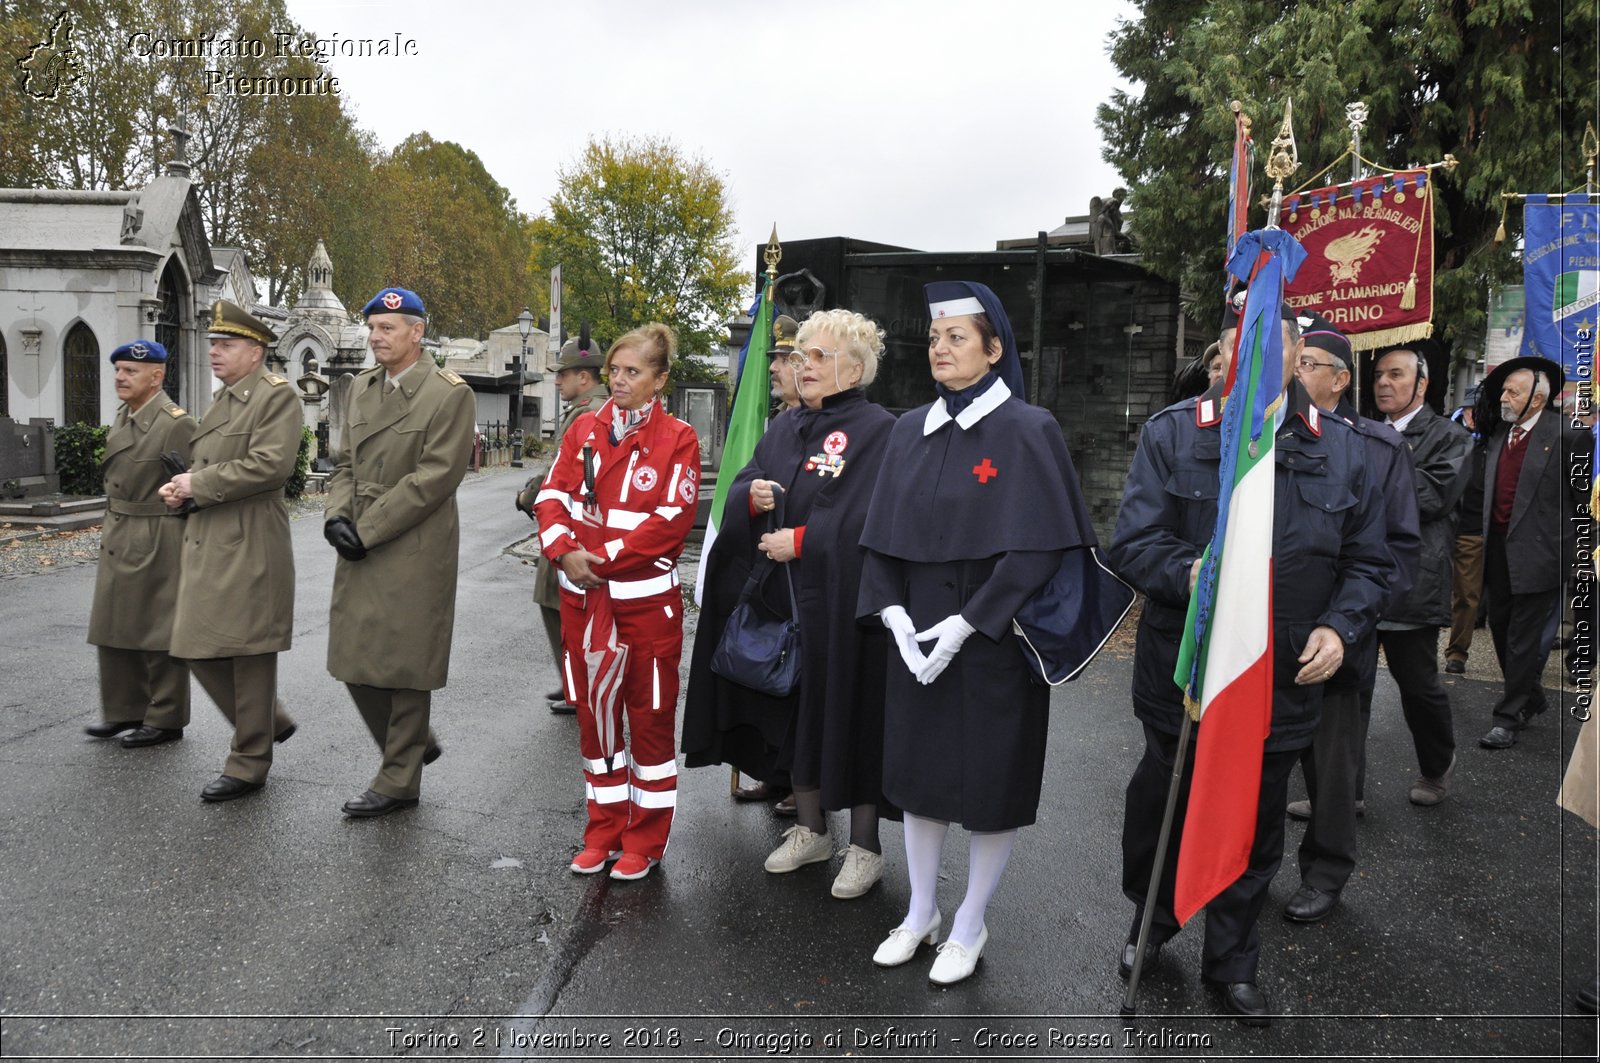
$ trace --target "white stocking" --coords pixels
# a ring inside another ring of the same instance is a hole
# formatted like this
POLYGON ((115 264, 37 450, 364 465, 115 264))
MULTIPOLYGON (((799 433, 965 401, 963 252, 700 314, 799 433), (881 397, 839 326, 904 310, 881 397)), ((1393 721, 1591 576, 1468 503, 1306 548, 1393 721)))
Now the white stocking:
POLYGON ((951 925, 949 938, 967 947, 975 946, 984 923, 986 909, 999 883, 1010 856, 1017 834, 1016 830, 996 832, 972 832, 969 844, 969 870, 967 891, 951 925))
POLYGON ((948 822, 920 817, 905 812, 904 817, 904 839, 911 891, 908 913, 903 925, 919 928, 924 927, 932 920, 937 910, 937 882, 944 841, 949 826, 948 822))

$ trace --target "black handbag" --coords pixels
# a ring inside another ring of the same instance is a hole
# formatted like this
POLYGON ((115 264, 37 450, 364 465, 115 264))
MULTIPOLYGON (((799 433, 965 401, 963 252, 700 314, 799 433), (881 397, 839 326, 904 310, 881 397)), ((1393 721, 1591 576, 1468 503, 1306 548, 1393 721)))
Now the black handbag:
MULTIPOLYGON (((723 678, 771 697, 784 697, 794 692, 799 685, 801 670, 799 615, 789 565, 783 564, 792 614, 787 618, 770 617, 759 608, 761 585, 774 562, 763 558, 754 568, 730 614, 710 663, 711 670, 723 678)), ((773 527, 781 526, 782 503, 781 496, 773 515, 773 527)))
POLYGON ((1058 570, 1051 580, 1019 609, 1012 623, 1034 682, 1047 686, 1056 686, 1076 678, 1102 648, 1126 616, 1135 599, 1135 591, 1105 565, 1094 546, 1066 550, 1058 570))

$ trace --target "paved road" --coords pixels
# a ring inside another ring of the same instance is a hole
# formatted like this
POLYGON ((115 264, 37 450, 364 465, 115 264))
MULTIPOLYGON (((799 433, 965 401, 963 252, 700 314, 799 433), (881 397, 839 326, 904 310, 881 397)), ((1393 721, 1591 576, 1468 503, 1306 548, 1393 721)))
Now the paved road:
MULTIPOLYGON (((462 488, 461 582, 451 686, 434 703, 446 755, 428 771, 420 809, 376 821, 347 821, 337 810, 375 770, 375 751, 346 695, 323 669, 332 558, 315 516, 294 522, 298 580, 295 647, 282 663, 283 694, 301 722, 260 796, 214 807, 197 798, 226 755, 226 725, 196 687, 195 720, 183 742, 138 752, 84 739, 80 728, 97 717, 93 653, 82 641, 94 570, 83 565, 0 582, 0 857, 0 1056, 455 1058, 473 1054, 575 1058, 920 1056, 1594 1056, 1594 1020, 1560 1018, 1574 987, 1595 975, 1596 836, 1552 803, 1575 727, 1549 715, 1510 752, 1479 751, 1494 686, 1477 678, 1451 679, 1462 746, 1456 794, 1432 811, 1406 803, 1415 768, 1393 686, 1381 680, 1373 722, 1363 865, 1336 914, 1313 928, 1287 925, 1276 912, 1298 883, 1290 868, 1279 875, 1264 925, 1262 984, 1283 1016, 1270 1030, 1248 1030, 1222 1018, 1198 977, 1198 927, 1184 932, 1147 979, 1140 1020, 1125 1032, 1114 962, 1131 913, 1118 888, 1121 794, 1141 744, 1128 704, 1129 659, 1114 651, 1054 698, 1048 781, 1038 826, 1025 831, 990 915, 990 949, 974 979, 947 990, 929 988, 926 955, 894 972, 875 969, 868 956, 902 912, 906 896, 898 826, 885 826, 888 878, 862 901, 829 898, 830 867, 771 877, 759 866, 783 827, 765 808, 732 805, 721 768, 683 773, 678 826, 662 872, 636 885, 574 877, 564 869, 581 829, 574 721, 548 715, 539 694, 557 683, 530 612, 531 569, 507 550, 531 528, 511 507, 513 476, 476 477, 462 488)), ((948 915, 964 883, 963 847, 953 835, 940 900, 948 915)))

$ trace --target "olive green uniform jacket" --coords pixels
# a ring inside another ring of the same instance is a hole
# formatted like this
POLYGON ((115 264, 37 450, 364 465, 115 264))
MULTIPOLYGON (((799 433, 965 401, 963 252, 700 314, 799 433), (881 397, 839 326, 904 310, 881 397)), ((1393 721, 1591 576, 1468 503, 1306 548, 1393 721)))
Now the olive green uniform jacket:
POLYGON ((435 690, 446 684, 452 637, 458 566, 459 526, 455 494, 471 458, 475 405, 472 391, 455 372, 438 370, 425 356, 399 379, 393 395, 382 396, 387 371, 381 366, 361 372, 348 394, 345 430, 330 483, 326 519, 350 519, 368 552, 362 561, 337 560, 330 613, 328 671, 340 681, 390 689, 435 690))
POLYGON ((301 401, 286 379, 260 367, 232 385, 221 389, 201 419, 191 445, 192 495, 198 508, 185 521, 181 571, 170 652, 173 657, 207 659, 284 652, 291 647, 295 573, 284 487, 295 469, 302 428, 301 401))
POLYGON ((169 648, 178 587, 184 524, 156 493, 171 477, 160 462, 163 452, 174 451, 187 462, 197 423, 164 392, 158 392, 134 415, 122 404, 108 433, 101 465, 107 501, 88 637, 91 644, 122 649, 165 652, 169 648))
MULTIPOLYGON (((534 601, 541 607, 560 611, 560 592, 557 577, 558 567, 543 556, 542 551, 536 561, 537 569, 534 590, 534 601)), ((559 446, 573 422, 583 413, 598 410, 609 397, 609 390, 603 385, 597 385, 579 395, 569 407, 562 419, 555 434, 555 440, 559 446)), ((533 481, 535 487, 544 479, 540 477, 533 481)))

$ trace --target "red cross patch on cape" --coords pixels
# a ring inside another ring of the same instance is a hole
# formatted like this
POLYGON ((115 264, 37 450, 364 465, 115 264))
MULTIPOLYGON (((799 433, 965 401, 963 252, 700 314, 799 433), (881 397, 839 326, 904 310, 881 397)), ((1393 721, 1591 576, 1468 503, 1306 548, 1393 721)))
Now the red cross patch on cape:
POLYGON ((655 486, 658 480, 658 474, 653 467, 646 465, 637 469, 632 479, 632 484, 635 489, 642 491, 649 491, 655 486))
POLYGON ((834 431, 825 438, 823 448, 826 453, 832 455, 839 455, 845 450, 848 444, 848 435, 842 431, 834 431))

